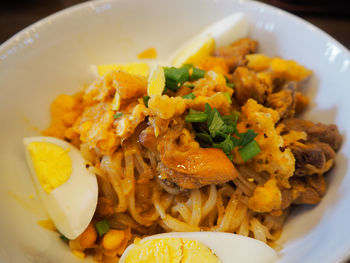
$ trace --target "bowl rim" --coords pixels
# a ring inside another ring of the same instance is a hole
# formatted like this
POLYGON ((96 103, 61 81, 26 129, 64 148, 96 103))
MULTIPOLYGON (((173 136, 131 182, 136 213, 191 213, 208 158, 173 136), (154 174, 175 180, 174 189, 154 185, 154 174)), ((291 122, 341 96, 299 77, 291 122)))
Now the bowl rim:
MULTIPOLYGON (((27 26, 9 38, 0 45, 0 66, 5 61, 8 56, 11 56, 11 50, 21 45, 23 41, 34 34, 39 33, 42 29, 50 24, 58 23, 60 20, 64 20, 66 16, 71 16, 90 8, 96 9, 94 8, 111 3, 117 3, 124 0, 92 0, 90 1, 84 2, 65 8, 43 18, 27 26)), ((282 9, 263 2, 259 2, 255 0, 230 0, 231 2, 239 4, 246 4, 251 5, 254 9, 263 8, 270 10, 297 22, 298 23, 308 28, 309 31, 313 31, 325 38, 329 39, 333 44, 339 48, 344 56, 350 59, 350 51, 341 43, 333 37, 323 30, 300 17, 282 9)), ((343 254, 335 255, 337 262, 346 262, 350 257, 350 244, 349 247, 343 254)))
MULTIPOLYGON (((64 18, 64 16, 69 16, 81 11, 89 7, 93 7, 100 6, 113 2, 117 3, 122 0, 92 0, 84 2, 65 8, 43 18, 27 26, 15 34, 0 45, 0 61, 4 60, 4 56, 6 58, 6 53, 10 51, 11 47, 15 46, 21 42, 27 35, 31 35, 30 31, 34 29, 36 32, 44 24, 54 23, 59 20, 64 18)), ((256 0, 229 0, 240 4, 248 4, 254 6, 255 8, 262 7, 266 8, 283 15, 288 17, 308 27, 310 31, 315 31, 323 36, 328 38, 344 52, 344 54, 350 57, 350 50, 346 48, 343 44, 323 30, 302 18, 289 12, 282 9, 263 2, 259 2, 256 0)))

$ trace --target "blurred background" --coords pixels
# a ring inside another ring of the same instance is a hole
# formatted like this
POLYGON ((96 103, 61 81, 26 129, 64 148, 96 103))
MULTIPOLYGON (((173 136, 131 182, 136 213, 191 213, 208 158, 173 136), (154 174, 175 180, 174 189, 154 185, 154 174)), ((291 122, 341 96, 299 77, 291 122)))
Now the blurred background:
MULTIPOLYGON (((350 0, 259 0, 261 1, 281 8, 295 14, 322 29, 332 36, 349 49, 350 49, 350 9, 349 4, 350 0)), ((86 2, 86 0, 0 0, 0 44, 27 26, 51 14, 68 7, 79 3, 86 2)))

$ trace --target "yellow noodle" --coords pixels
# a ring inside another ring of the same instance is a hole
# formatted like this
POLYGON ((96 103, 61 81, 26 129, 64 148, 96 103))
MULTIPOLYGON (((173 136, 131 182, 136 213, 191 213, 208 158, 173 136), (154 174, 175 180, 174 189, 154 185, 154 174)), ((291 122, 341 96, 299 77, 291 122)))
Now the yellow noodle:
POLYGON ((153 222, 154 221, 158 218, 159 214, 158 213, 154 214, 150 217, 143 216, 139 214, 136 208, 135 201, 135 190, 133 189, 130 194, 129 197, 129 211, 132 216, 135 220, 137 222, 142 225, 146 226, 150 226, 153 222))
POLYGON ((223 197, 224 195, 229 196, 233 196, 234 191, 231 186, 225 185, 225 186, 218 190, 217 205, 218 215, 217 224, 221 224, 221 222, 224 216, 225 210, 225 206, 223 202, 223 197))
POLYGON ((246 215, 243 219, 238 231, 238 234, 245 236, 248 236, 249 234, 249 217, 246 215))
POLYGON ((244 181, 245 181, 244 179, 242 180, 240 175, 239 174, 238 178, 234 179, 233 181, 234 183, 245 195, 250 196, 252 195, 254 191, 254 187, 247 186, 244 181))
POLYGON ((237 193, 232 194, 232 195, 227 205, 223 216, 221 222, 218 222, 218 225, 212 228, 213 231, 220 231, 224 232, 228 230, 229 226, 229 224, 232 218, 236 208, 239 200, 238 199, 237 197, 240 193, 239 194, 237 189, 236 192, 237 193))
POLYGON ((187 232, 200 231, 200 229, 198 226, 194 226, 181 221, 177 219, 176 219, 168 214, 166 214, 166 215, 162 220, 162 221, 167 227, 173 231, 182 232, 187 232))
POLYGON ((118 152, 113 155, 113 161, 111 160, 111 156, 104 156, 102 159, 102 165, 101 165, 105 170, 106 168, 107 177, 109 181, 112 185, 117 194, 118 198, 118 204, 116 210, 116 212, 123 212, 127 210, 128 205, 127 201, 127 197, 123 189, 121 176, 119 175, 123 174, 123 168, 121 165, 123 157, 123 153, 122 152, 118 152))
POLYGON ((190 221, 190 224, 198 226, 201 219, 201 215, 202 211, 201 206, 201 194, 199 190, 197 189, 193 190, 192 190, 190 199, 192 200, 192 213, 190 221))
POLYGON ((133 190, 135 182, 134 173, 134 168, 133 155, 135 152, 134 147, 131 147, 127 145, 128 146, 123 147, 124 153, 124 160, 125 164, 124 173, 124 177, 122 181, 122 184, 124 192, 126 195, 130 193, 133 190))
POLYGON ((267 231, 266 227, 265 227, 261 224, 257 218, 253 217, 250 221, 251 227, 251 229, 254 235, 254 238, 266 243, 267 239, 267 231))
POLYGON ((215 221, 218 215, 218 212, 216 208, 215 210, 215 206, 214 208, 208 215, 206 219, 207 223, 207 225, 210 229, 211 228, 215 225, 215 221))
POLYGON ((166 208, 164 207, 163 206, 160 201, 160 193, 159 191, 155 191, 153 195, 153 201, 155 208, 162 219, 164 219, 166 215, 166 211, 165 213, 166 208))
POLYGON ((98 179, 98 184, 100 192, 100 196, 102 193, 103 195, 104 196, 110 200, 113 204, 117 204, 117 198, 118 198, 116 193, 111 184, 107 179, 99 177, 97 177, 98 179))
POLYGON ((186 223, 190 223, 191 218, 191 214, 192 214, 190 209, 184 203, 180 202, 171 208, 172 212, 178 212, 186 223))
POLYGON ((239 200, 238 205, 232 217, 231 216, 231 220, 229 223, 228 231, 231 232, 235 231, 239 227, 246 216, 246 214, 248 207, 244 203, 239 200))
POLYGON ((202 209, 202 217, 205 218, 214 208, 215 210, 216 201, 217 197, 217 193, 216 186, 213 184, 211 184, 209 190, 209 196, 204 205, 202 209))

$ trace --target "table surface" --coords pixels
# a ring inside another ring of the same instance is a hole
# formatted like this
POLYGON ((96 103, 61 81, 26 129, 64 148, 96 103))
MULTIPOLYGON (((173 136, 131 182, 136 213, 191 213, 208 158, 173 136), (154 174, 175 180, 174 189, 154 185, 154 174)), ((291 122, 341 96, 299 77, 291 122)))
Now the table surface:
MULTIPOLYGON (((273 4, 291 11, 320 28, 332 36, 350 50, 350 11, 347 5, 343 6, 344 0, 333 0, 330 2, 334 3, 331 8, 325 5, 322 6, 320 3, 328 3, 331 1, 317 0, 316 4, 313 8, 304 4, 298 5, 296 0, 260 0, 263 2, 273 4), (334 8, 338 2, 339 8, 334 8)), ((85 2, 87 0, 0 0, 0 44, 2 43, 27 26, 51 14, 60 10, 79 3, 85 2)), ((302 3, 306 1, 298 1, 302 3)))

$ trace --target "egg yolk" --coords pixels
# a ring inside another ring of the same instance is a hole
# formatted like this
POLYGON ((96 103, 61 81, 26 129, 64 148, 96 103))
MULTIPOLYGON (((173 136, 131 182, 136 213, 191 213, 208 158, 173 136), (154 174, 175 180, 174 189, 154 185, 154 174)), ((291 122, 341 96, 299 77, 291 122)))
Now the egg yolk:
POLYGON ((200 263, 204 262, 209 263, 219 263, 220 261, 207 246, 195 240, 191 240, 180 238, 160 238, 145 241, 137 244, 129 251, 126 257, 125 263, 149 263, 153 262, 164 263, 200 263))
POLYGON ((27 146, 32 161, 35 173, 43 189, 48 193, 54 189, 58 187, 64 183, 68 180, 71 174, 72 170, 72 163, 71 159, 68 154, 68 150, 49 142, 32 142, 27 146))

